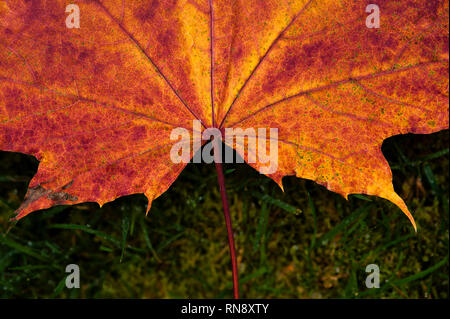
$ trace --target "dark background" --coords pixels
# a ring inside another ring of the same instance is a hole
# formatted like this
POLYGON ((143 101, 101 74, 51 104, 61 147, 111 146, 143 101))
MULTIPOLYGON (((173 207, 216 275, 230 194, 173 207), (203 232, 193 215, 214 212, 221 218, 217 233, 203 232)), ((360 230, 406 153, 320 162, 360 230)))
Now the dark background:
MULTIPOLYGON (((417 235, 405 215, 394 205, 384 199, 363 195, 351 195, 347 200, 310 181, 293 177, 284 177, 284 194, 274 182, 244 164, 224 165, 240 270, 241 296, 245 298, 449 298, 449 228, 449 134, 446 130, 435 134, 395 136, 384 141, 383 151, 392 168, 395 189, 411 209, 418 225, 417 235), (379 266, 381 274, 381 288, 368 290, 365 285, 365 267, 373 262, 379 266)), ((10 223, 9 219, 24 197, 28 183, 37 170, 38 162, 35 158, 18 153, 0 152, 0 298, 232 298, 231 270, 225 223, 214 165, 189 164, 169 190, 153 202, 149 216, 145 216, 147 201, 143 195, 125 196, 101 207, 94 203, 55 207, 47 210, 33 213, 16 223, 10 223), (81 269, 81 289, 65 288, 65 266, 74 263, 81 269)))

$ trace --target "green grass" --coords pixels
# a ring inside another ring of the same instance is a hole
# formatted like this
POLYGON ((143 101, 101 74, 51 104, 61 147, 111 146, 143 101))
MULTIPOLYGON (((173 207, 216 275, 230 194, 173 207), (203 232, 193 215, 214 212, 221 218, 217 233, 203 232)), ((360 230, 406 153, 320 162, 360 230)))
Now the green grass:
MULTIPOLYGON (((348 201, 313 182, 293 177, 284 178, 284 193, 270 180, 245 165, 225 165, 226 177, 240 270, 241 295, 245 298, 448 298, 449 205, 449 146, 448 131, 430 135, 409 135, 393 137, 384 143, 383 150, 393 170, 395 188, 411 209, 418 225, 418 234, 414 232, 408 220, 397 207, 385 200, 365 195, 350 195, 348 201), (372 263, 378 264, 381 274, 381 289, 365 288, 365 266, 372 263)), ((32 214, 14 224, 8 221, 24 196, 27 184, 37 169, 37 161, 25 155, 0 152, 0 297, 5 298, 214 298, 232 298, 231 270, 226 231, 214 167, 210 165, 190 164, 168 191, 154 202, 149 215, 145 217, 146 199, 141 194, 121 198, 100 208, 93 203, 57 207, 32 214), (81 272, 81 289, 67 289, 64 284, 66 264, 79 264, 81 272)))

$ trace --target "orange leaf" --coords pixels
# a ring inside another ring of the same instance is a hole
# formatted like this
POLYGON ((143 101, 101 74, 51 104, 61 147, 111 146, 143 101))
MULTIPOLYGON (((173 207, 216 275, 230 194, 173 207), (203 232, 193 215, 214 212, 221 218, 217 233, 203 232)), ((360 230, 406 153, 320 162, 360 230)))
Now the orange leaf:
MULTIPOLYGON (((192 130, 192 120, 201 120, 204 128, 278 128, 278 154, 277 171, 267 174, 282 187, 282 176, 292 175, 313 180, 346 197, 351 193, 362 193, 384 197, 399 206, 415 226, 414 221, 402 199, 393 191, 391 171, 381 151, 382 140, 397 134, 434 132, 448 128, 448 1, 397 1, 379 0, 380 28, 370 28, 365 24, 369 14, 365 8, 373 1, 333 0, 223 0, 79 1, 80 27, 67 28, 66 1, 0 1, 0 149, 34 155, 40 161, 39 170, 30 183, 28 192, 16 218, 20 218, 33 211, 57 205, 94 201, 101 205, 118 197, 135 193, 145 193, 150 203, 170 186, 186 164, 174 164, 170 157, 171 146, 170 133, 176 126, 192 130)), ((249 162, 248 155, 234 141, 231 145, 249 162)), ((258 170, 267 165, 258 159, 252 166, 258 170)))

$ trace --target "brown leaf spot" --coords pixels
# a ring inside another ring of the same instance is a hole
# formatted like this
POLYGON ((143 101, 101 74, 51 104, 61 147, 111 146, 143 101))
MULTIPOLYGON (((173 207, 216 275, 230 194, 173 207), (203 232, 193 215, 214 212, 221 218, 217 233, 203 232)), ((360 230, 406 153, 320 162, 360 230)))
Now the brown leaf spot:
POLYGON ((58 192, 50 192, 47 196, 47 198, 53 201, 57 202, 72 201, 76 201, 78 198, 75 196, 74 196, 62 191, 58 192))

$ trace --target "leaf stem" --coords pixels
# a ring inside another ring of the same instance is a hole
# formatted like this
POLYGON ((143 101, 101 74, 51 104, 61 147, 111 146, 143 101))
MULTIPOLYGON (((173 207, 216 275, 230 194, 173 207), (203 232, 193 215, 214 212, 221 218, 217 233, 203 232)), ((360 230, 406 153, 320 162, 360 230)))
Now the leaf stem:
MULTIPOLYGON (((232 224, 230 215, 228 202, 225 184, 225 180, 223 171, 223 167, 221 159, 221 152, 214 152, 215 163, 220 191, 223 207, 228 236, 228 240, 230 252, 232 266, 233 282, 233 290, 235 299, 239 299, 239 294, 238 273, 237 262, 235 250, 235 246, 232 227, 232 224)), ((214 146, 214 150, 218 150, 222 145, 218 145, 218 140, 214 146)))

